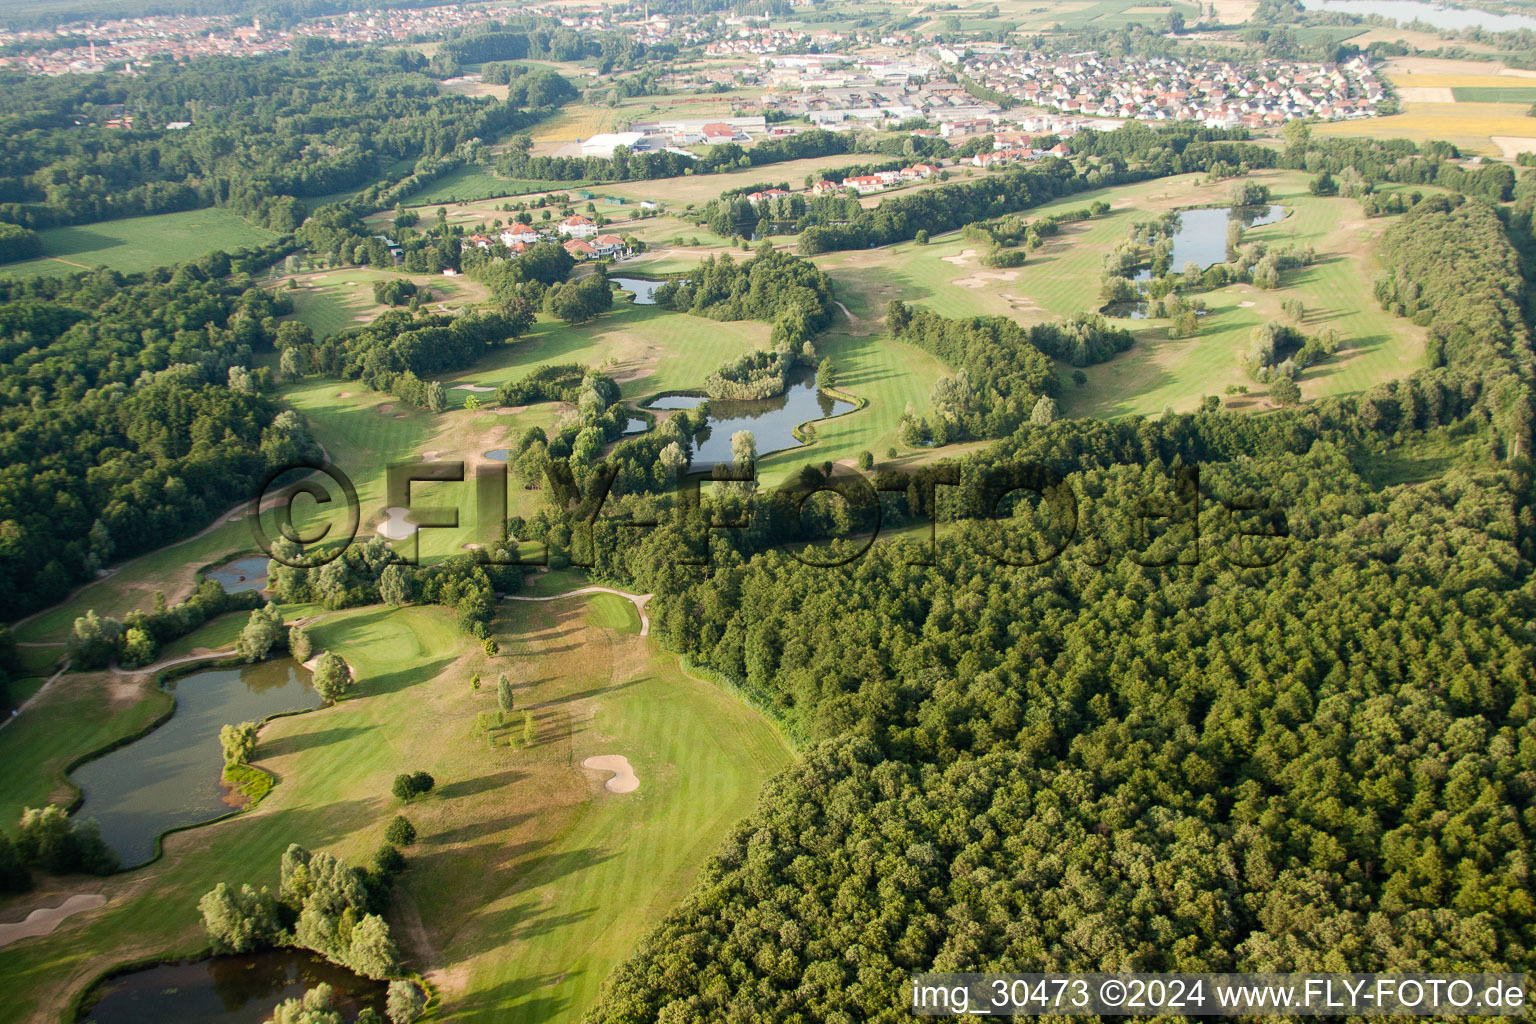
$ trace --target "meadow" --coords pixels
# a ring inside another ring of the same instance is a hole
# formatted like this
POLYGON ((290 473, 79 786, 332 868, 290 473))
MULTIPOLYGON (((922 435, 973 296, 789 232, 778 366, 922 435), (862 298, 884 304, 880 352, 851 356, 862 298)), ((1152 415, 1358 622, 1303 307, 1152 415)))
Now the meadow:
POLYGON ((203 209, 40 230, 45 257, 0 266, 0 275, 18 277, 73 273, 102 266, 125 273, 142 271, 195 258, 218 248, 230 253, 243 247, 265 243, 278 237, 276 233, 250 224, 226 208, 203 209))
MULTIPOLYGON (((103 910, 73 918, 48 937, 12 946, 0 963, 9 1014, 58 1016, 81 989, 110 967, 143 957, 196 957, 205 947, 195 901, 218 881, 273 886, 280 852, 292 841, 362 862, 380 842, 384 822, 403 809, 420 833, 393 905, 391 924, 410 967, 423 973, 446 1001, 438 1019, 520 1021, 576 1018, 593 1000, 603 977, 681 896, 724 832, 749 811, 765 778, 786 765, 791 755, 770 726, 734 698, 689 676, 607 602, 573 598, 541 604, 508 603, 497 624, 502 653, 492 660, 455 630, 450 612, 436 608, 367 608, 331 614, 311 628, 318 646, 341 653, 361 681, 358 695, 331 708, 273 721, 263 730, 254 761, 281 782, 254 811, 166 838, 164 857, 144 868, 103 879, 68 879, 64 889, 106 894, 103 910), (535 740, 522 748, 522 717, 488 737, 475 734, 475 716, 497 705, 493 686, 474 691, 468 679, 500 672, 513 680, 518 707, 534 715, 535 740), (638 792, 618 796, 601 788, 602 775, 578 767, 587 756, 621 752, 642 780, 638 792), (403 808, 389 794, 390 778, 401 770, 427 770, 439 781, 434 793, 403 808)), ((138 729, 169 702, 147 677, 73 675, 0 734, 0 791, 7 822, 22 804, 70 798, 60 770, 69 759, 138 729)), ((7 918, 57 900, 62 890, 44 890, 4 901, 7 918)))

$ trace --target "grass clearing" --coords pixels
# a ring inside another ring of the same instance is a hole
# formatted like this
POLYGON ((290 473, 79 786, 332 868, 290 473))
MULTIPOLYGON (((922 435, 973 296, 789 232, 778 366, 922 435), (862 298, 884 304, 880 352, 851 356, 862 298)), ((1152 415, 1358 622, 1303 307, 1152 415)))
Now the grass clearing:
POLYGON ((484 301, 489 293, 484 286, 463 276, 414 275, 392 270, 358 267, 295 274, 282 283, 283 292, 292 299, 294 306, 293 318, 309 326, 318 339, 371 321, 391 307, 373 301, 373 282, 404 277, 432 293, 431 309, 438 311, 457 310, 484 301), (296 281, 299 287, 289 287, 287 280, 296 281))
POLYGON ((220 248, 229 253, 244 247, 261 244, 279 237, 276 233, 250 224, 226 208, 205 209, 39 230, 45 257, 1 266, 0 275, 18 277, 73 273, 102 266, 124 273, 138 272, 191 259, 220 248))

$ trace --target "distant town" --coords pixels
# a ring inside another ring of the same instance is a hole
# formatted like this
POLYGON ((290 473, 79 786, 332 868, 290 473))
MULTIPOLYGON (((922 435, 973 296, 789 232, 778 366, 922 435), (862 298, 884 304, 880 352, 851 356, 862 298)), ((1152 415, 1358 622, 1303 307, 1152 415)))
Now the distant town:
MULTIPOLYGON (((374 10, 310 20, 282 29, 267 28, 260 20, 219 16, 155 16, 64 25, 49 31, 0 33, 0 44, 14 52, 0 58, 0 66, 46 76, 116 70, 130 75, 158 60, 183 61, 206 55, 250 56, 286 51, 299 37, 314 36, 355 44, 399 44, 436 38, 454 29, 523 14, 556 14, 564 25, 584 30, 624 29, 641 42, 701 48, 707 67, 685 62, 667 71, 667 85, 676 91, 763 89, 743 113, 761 112, 771 123, 799 122, 834 130, 894 127, 921 120, 946 139, 1005 129, 1062 135, 1086 128, 1111 129, 1129 120, 1200 122, 1213 127, 1268 128, 1292 119, 1346 120, 1377 116, 1387 94, 1364 57, 1337 64, 1274 59, 1185 61, 1169 57, 1110 57, 1094 52, 1061 55, 984 42, 960 46, 926 46, 911 36, 780 28, 763 19, 649 16, 619 21, 606 9, 450 5, 420 9, 374 10), (719 58, 746 58, 737 65, 719 58)), ((616 142, 634 149, 675 148, 725 141, 751 142, 738 124, 728 136, 711 136, 702 121, 689 125, 633 125, 626 139, 573 140, 568 155, 608 155, 616 142)), ((762 118, 745 131, 757 134, 762 118)), ((126 119, 113 127, 135 127, 126 119)))

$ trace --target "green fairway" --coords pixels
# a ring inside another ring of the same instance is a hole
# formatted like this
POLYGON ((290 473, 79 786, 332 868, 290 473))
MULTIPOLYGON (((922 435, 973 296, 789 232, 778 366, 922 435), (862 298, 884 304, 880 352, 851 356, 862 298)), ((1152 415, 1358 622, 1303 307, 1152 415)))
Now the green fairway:
POLYGON ((290 297, 294 307, 293 318, 309 326, 318 339, 370 321, 390 307, 375 302, 372 289, 374 282, 405 277, 432 295, 428 309, 436 311, 456 310, 484 300, 488 294, 486 288, 464 276, 448 277, 366 267, 356 267, 304 273, 292 276, 281 288, 281 293, 290 297))
POLYGON ((419 192, 408 197, 406 202, 412 205, 437 204, 480 200, 545 189, 577 188, 587 183, 579 181, 569 182, 545 182, 506 178, 479 164, 468 164, 431 182, 419 192))
POLYGON ((0 275, 29 277, 44 274, 71 273, 103 265, 121 272, 138 272, 191 259, 220 248, 227 252, 276 239, 277 233, 250 224, 228 209, 213 208, 40 230, 46 257, 0 267, 0 275))
POLYGON ((613 594, 595 593, 587 596, 588 610, 588 619, 594 626, 615 630, 622 633, 638 633, 640 628, 639 616, 632 602, 625 598, 613 594))
MULTIPOLYGON (((1081 390, 1066 383, 1063 407, 1072 416, 1156 415, 1166 407, 1188 412, 1204 394, 1222 394, 1228 385, 1253 386, 1238 360, 1253 330, 1264 321, 1284 317, 1279 304, 1294 296, 1306 307, 1301 329, 1310 333, 1330 325, 1346 339, 1340 353, 1303 373, 1300 386, 1306 399, 1359 392, 1380 381, 1408 375, 1422 364, 1424 330, 1381 310, 1371 298, 1371 285, 1379 270, 1373 256, 1375 241, 1392 219, 1365 219, 1356 200, 1312 197, 1301 173, 1268 171, 1254 173, 1290 213, 1283 221, 1249 231, 1247 238, 1281 244, 1312 244, 1319 254, 1314 266, 1284 272, 1279 290, 1265 291, 1244 284, 1197 294, 1212 310, 1195 338, 1176 341, 1167 338, 1166 322, 1124 321, 1137 337, 1136 346, 1106 363, 1083 368, 1090 382, 1081 390)), ((1098 280, 1104 254, 1136 224, 1169 209, 1224 205, 1230 186, 1189 175, 1083 194, 1046 204, 1024 214, 1029 221, 1054 211, 1081 209, 1098 198, 1112 204, 1108 215, 1066 225, 1017 270, 991 270, 979 262, 980 245, 951 232, 924 246, 910 242, 862 252, 828 254, 815 259, 836 280, 840 296, 856 314, 880 317, 891 298, 922 305, 946 316, 1003 315, 1028 324, 1099 309, 1098 280)), ((1259 407, 1257 398, 1244 398, 1237 405, 1259 407)), ((1073 367, 1061 367, 1065 383, 1073 367)))
MULTIPOLYGON (((106 908, 71 920, 52 936, 9 947, 0 963, 0 981, 17 1016, 56 1016, 80 988, 112 965, 145 956, 194 956, 204 946, 195 901, 218 881, 273 885, 282 848, 292 841, 361 861, 379 844, 383 824, 402 808, 420 832, 390 920, 410 963, 439 988, 447 1020, 571 1020, 590 1004, 603 977, 678 898, 726 830, 748 812, 765 777, 787 764, 788 754, 767 724, 733 698, 688 677, 649 640, 624 635, 621 610, 578 599, 506 606, 498 632, 504 654, 492 660, 456 631, 451 613, 438 608, 360 609, 331 616, 311 628, 317 646, 341 653, 360 679, 358 696, 332 708, 272 721, 262 733, 255 760, 282 781, 251 813, 167 838, 163 859, 135 872, 70 884, 109 896, 106 908), (476 713, 496 707, 495 689, 470 690, 470 673, 507 673, 535 725, 533 746, 522 750, 522 714, 486 739, 472 731, 476 713), (602 775, 578 767, 589 755, 626 755, 641 780, 640 791, 619 796, 601 788, 602 775), (389 780, 401 770, 429 770, 439 782, 434 793, 403 808, 389 794, 389 780)), ((0 778, 8 824, 22 805, 59 797, 58 772, 65 761, 140 726, 167 703, 164 696, 102 674, 72 677, 0 734, 0 778)), ((203 642, 224 639, 222 623, 215 623, 203 642)))

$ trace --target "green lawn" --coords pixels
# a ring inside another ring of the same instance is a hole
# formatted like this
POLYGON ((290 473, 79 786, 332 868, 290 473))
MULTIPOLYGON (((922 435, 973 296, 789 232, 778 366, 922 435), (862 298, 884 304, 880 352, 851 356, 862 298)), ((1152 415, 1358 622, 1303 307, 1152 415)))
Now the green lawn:
MULTIPOLYGON (((0 980, 15 1018, 57 1018, 75 992, 112 965, 145 956, 192 956, 204 947, 194 904, 216 881, 274 886, 280 852, 292 841, 361 861, 379 844, 384 821, 403 810, 420 831, 390 919, 412 967, 424 971, 444 998, 443 1019, 514 1021, 574 1020, 593 1001, 602 980, 683 893, 727 829, 749 811, 764 780, 790 758, 770 727, 734 698, 690 678, 654 644, 600 623, 618 612, 579 598, 545 604, 508 604, 497 628, 504 654, 493 661, 458 633, 443 608, 360 609, 329 617, 311 629, 318 646, 341 653, 360 679, 359 694, 335 707, 274 721, 264 728, 255 758, 281 781, 256 811, 168 838, 162 861, 109 879, 70 881, 70 890, 105 892, 106 908, 71 919, 52 936, 11 946, 0 960, 0 980), (487 740, 472 732, 476 713, 496 707, 495 687, 470 690, 470 673, 510 675, 518 703, 536 719, 535 743, 521 750, 522 716, 487 740), (605 752, 627 756, 642 782, 634 794, 610 794, 580 761, 605 752), (400 770, 430 771, 439 782, 433 794, 402 807, 389 795, 389 780, 400 770)), ((62 761, 131 730, 164 706, 165 697, 127 699, 107 676, 75 676, 0 734, 0 783, 8 822, 23 803, 45 800, 62 761)), ((13 897, 0 905, 7 919, 29 902, 13 897)))
POLYGON ((479 200, 512 195, 545 189, 579 188, 585 182, 548 182, 506 178, 481 165, 469 164, 431 182, 419 192, 409 197, 407 201, 412 206, 479 200))
POLYGON ((433 297, 429 308, 436 310, 457 309, 483 300, 487 293, 485 287, 463 276, 445 277, 440 275, 406 274, 402 271, 360 267, 301 273, 293 278, 299 287, 283 287, 281 291, 293 301, 294 309, 293 318, 309 326, 318 339, 356 327, 371 320, 388 308, 374 301, 372 287, 375 281, 406 277, 420 288, 428 289, 433 297))
POLYGON ((250 224, 227 209, 212 208, 40 230, 46 257, 0 267, 0 274, 11 276, 70 273, 103 265, 120 272, 138 272, 187 260, 217 249, 232 252, 242 247, 264 243, 278 237, 276 233, 250 224))

